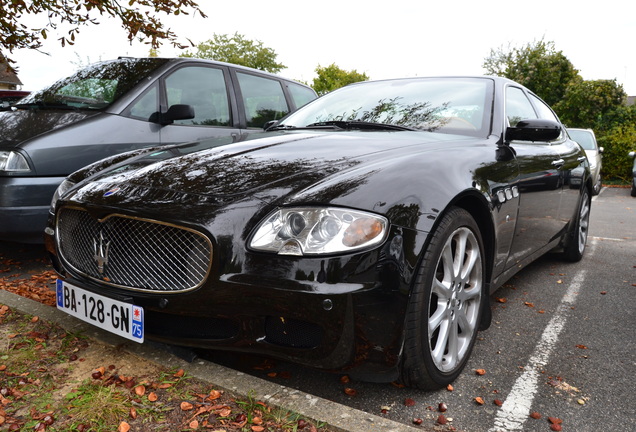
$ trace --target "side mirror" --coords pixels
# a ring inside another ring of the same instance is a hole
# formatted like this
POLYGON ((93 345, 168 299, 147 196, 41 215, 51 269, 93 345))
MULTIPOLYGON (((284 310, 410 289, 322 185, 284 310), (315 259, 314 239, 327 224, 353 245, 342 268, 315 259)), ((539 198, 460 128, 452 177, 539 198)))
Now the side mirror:
POLYGON ((167 125, 172 124, 176 120, 180 120, 191 119, 195 117, 195 113, 193 105, 179 104, 174 105, 170 106, 166 113, 154 112, 150 118, 150 121, 163 125, 167 125))
POLYGON ((598 151, 601 155, 604 151, 604 147, 598 147, 598 151))
POLYGON ((520 141, 527 141, 548 142, 556 139, 561 135, 562 129, 561 125, 555 121, 539 119, 529 119, 519 121, 515 127, 508 127, 506 130, 505 141, 508 142, 517 140, 520 141))
POLYGON ((267 131, 268 129, 278 123, 278 120, 271 120, 267 122, 263 125, 263 130, 267 131))

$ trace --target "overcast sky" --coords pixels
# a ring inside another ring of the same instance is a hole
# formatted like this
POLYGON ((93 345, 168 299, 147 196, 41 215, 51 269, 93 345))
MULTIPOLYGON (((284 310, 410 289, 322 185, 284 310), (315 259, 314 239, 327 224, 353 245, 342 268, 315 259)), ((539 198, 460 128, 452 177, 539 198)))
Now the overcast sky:
MULTIPOLYGON (((279 73, 290 78, 311 82, 316 67, 334 63, 341 68, 365 73, 372 79, 436 75, 484 74, 482 64, 492 49, 518 47, 541 40, 554 42, 556 49, 563 53, 586 80, 616 79, 629 95, 636 95, 636 16, 629 0, 535 0, 531 2, 456 0, 452 1, 394 0, 387 2, 328 0, 313 2, 282 0, 267 2, 252 0, 223 1, 198 0, 208 18, 187 16, 165 17, 164 23, 182 38, 198 43, 211 39, 213 34, 242 34, 248 39, 259 40, 278 54, 277 60, 288 67, 279 73)), ((37 90, 73 72, 77 65, 124 56, 148 56, 149 46, 139 43, 129 44, 121 24, 101 18, 101 25, 82 27, 75 45, 61 48, 55 35, 50 33, 43 50, 51 55, 27 50, 15 51, 12 56, 19 68, 19 76, 25 90, 37 90)), ((165 43, 159 50, 159 56, 177 57, 180 52, 165 43)))

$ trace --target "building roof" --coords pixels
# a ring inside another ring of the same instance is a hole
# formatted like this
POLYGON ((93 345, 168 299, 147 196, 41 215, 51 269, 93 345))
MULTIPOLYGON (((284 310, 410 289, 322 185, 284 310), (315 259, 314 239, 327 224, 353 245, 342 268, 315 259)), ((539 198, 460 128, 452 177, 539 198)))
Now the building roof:
POLYGON ((0 84, 22 85, 22 83, 14 71, 10 69, 8 64, 5 62, 0 62, 0 84))

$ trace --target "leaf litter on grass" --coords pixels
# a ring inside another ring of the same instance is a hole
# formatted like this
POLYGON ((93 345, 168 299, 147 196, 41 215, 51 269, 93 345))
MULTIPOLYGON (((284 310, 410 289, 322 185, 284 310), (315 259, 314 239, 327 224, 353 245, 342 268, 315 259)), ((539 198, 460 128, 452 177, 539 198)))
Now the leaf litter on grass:
POLYGON ((214 388, 211 384, 191 377, 183 370, 170 370, 126 352, 68 332, 55 324, 19 312, 0 304, 0 431, 99 432, 114 431, 167 432, 201 430, 214 431, 244 431, 263 432, 312 431, 333 432, 330 427, 285 410, 254 400, 250 394, 246 399, 214 388))

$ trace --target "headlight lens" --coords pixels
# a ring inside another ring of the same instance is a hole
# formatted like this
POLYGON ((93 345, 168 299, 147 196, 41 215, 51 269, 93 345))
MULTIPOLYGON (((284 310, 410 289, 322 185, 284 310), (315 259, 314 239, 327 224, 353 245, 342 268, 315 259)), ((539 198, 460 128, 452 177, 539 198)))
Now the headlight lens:
POLYGON ((71 188, 75 185, 75 183, 66 179, 58 186, 58 187, 55 192, 52 199, 50 206, 50 213, 54 213, 56 203, 58 199, 62 196, 71 188))
POLYGON ((0 151, 0 171, 8 171, 15 172, 26 171, 30 171, 28 163, 26 159, 23 155, 18 152, 14 151, 0 151))
POLYGON ((249 243, 251 249, 277 253, 283 255, 306 255, 329 254, 347 252, 378 245, 385 240, 388 227, 387 219, 378 215, 360 211, 336 208, 283 208, 277 210, 266 217, 258 226, 249 243))

